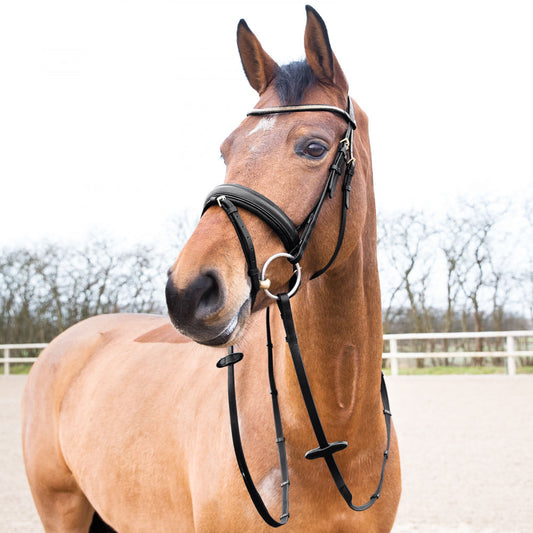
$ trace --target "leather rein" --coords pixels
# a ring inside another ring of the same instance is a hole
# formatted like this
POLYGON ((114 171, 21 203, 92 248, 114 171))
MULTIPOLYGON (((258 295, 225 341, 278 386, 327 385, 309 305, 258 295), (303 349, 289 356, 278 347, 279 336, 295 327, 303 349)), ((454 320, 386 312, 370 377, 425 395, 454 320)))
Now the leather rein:
MULTIPOLYGON (((347 441, 329 442, 325 434, 312 394, 299 347, 289 299, 298 291, 301 279, 300 261, 305 251, 323 205, 327 197, 333 198, 339 178, 343 175, 342 186, 343 196, 339 234, 334 252, 326 265, 312 275, 310 280, 320 276, 331 266, 337 256, 343 241, 355 160, 353 153, 353 135, 356 125, 352 103, 349 97, 346 111, 330 105, 307 105, 272 107, 252 110, 248 115, 255 116, 299 112, 330 112, 344 118, 348 125, 329 170, 325 185, 316 203, 301 225, 297 227, 283 210, 268 198, 253 190, 239 184, 225 184, 217 186, 209 195, 204 205, 203 213, 212 206, 220 206, 230 219, 238 237, 246 259, 251 285, 251 309, 261 288, 270 297, 276 300, 285 329, 287 341, 308 415, 319 446, 304 455, 308 460, 323 458, 338 489, 350 508, 355 511, 363 511, 371 507, 380 496, 389 453, 391 433, 391 414, 383 373, 381 377, 381 394, 387 434, 387 442, 383 457, 380 479, 376 490, 365 504, 357 506, 352 503, 352 496, 342 477, 333 455, 347 447, 347 441), (270 226, 280 239, 287 252, 273 255, 264 265, 261 274, 258 268, 252 239, 237 209, 242 208, 257 216, 270 226), (270 283, 265 274, 270 262, 280 257, 286 257, 295 267, 290 290, 286 293, 274 295, 269 292, 270 283)), ((266 325, 269 380, 281 475, 282 510, 279 521, 272 518, 254 484, 246 463, 240 435, 235 388, 234 365, 243 359, 243 354, 230 347, 227 355, 217 362, 217 368, 228 367, 228 398, 232 436, 236 458, 244 481, 253 503, 264 521, 274 528, 283 525, 289 520, 289 477, 286 450, 274 373, 273 350, 270 328, 270 307, 266 308, 266 325)))

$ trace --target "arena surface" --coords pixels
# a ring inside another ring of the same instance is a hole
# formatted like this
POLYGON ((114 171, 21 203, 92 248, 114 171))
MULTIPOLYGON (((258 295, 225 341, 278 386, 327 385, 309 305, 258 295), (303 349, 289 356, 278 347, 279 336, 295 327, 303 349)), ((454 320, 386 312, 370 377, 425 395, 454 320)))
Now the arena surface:
MULTIPOLYGON (((533 529, 533 376, 470 376, 406 377, 387 378, 393 416, 399 437, 403 476, 403 494, 393 533, 530 533, 533 529)), ((26 376, 0 376, 0 504, 1 508, 0 533, 30 533, 43 531, 36 513, 25 477, 20 442, 19 404, 26 376)))

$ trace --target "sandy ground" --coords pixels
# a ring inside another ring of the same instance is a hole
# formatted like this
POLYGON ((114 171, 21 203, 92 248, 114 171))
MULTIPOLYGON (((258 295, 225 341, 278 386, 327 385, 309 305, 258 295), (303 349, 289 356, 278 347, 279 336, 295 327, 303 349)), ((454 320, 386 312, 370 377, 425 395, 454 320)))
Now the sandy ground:
MULTIPOLYGON (((403 476, 403 494, 393 533, 529 533, 533 531, 533 376, 475 376, 440 377, 390 377, 388 381, 393 415, 400 441, 403 476)), ((0 376, 0 533, 30 533, 42 531, 25 478, 20 445, 19 404, 25 380, 25 376, 0 376)))

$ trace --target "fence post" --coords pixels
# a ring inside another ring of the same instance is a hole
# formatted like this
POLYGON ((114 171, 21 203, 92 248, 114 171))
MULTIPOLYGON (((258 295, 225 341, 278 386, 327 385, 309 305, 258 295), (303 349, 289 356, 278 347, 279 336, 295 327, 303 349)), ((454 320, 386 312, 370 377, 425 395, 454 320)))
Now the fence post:
POLYGON ((516 353, 515 346, 515 340, 513 336, 506 336, 506 350, 508 354, 507 358, 507 362, 506 369, 508 375, 513 376, 516 374, 516 363, 514 354, 516 353))
POLYGON ((10 355, 10 349, 8 348, 4 348, 4 375, 9 375, 10 373, 10 365, 9 361, 10 355))
POLYGON ((397 343, 397 339, 391 339, 389 340, 390 346, 390 351, 391 371, 391 375, 397 376, 399 373, 399 368, 397 356, 398 350, 397 343))

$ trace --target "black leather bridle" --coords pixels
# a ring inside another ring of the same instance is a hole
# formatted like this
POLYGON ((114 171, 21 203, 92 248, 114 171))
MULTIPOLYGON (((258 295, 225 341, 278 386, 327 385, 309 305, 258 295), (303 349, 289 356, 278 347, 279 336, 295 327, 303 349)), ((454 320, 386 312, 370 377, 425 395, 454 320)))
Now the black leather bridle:
MULTIPOLYGON (((233 224, 245 256, 251 283, 251 309, 254 304, 258 291, 264 289, 268 295, 277 301, 286 333, 286 337, 309 418, 319 445, 305 454, 307 459, 324 458, 337 487, 351 510, 364 511, 374 504, 379 497, 383 483, 385 468, 389 454, 391 431, 389 402, 383 374, 381 378, 381 395, 387 433, 387 443, 383 458, 380 479, 376 491, 364 505, 357 506, 352 503, 352 496, 343 479, 333 455, 347 447, 347 441, 329 442, 323 429, 313 398, 298 344, 289 298, 297 291, 301 278, 300 261, 309 242, 320 212, 327 197, 333 198, 339 178, 343 175, 342 188, 343 194, 340 228, 335 249, 328 263, 312 275, 311 279, 320 276, 331 266, 341 248, 344 237, 352 178, 354 174, 355 160, 353 152, 353 136, 356 124, 352 103, 348 97, 347 110, 327 105, 307 105, 274 107, 252 110, 248 115, 255 116, 299 112, 330 112, 344 118, 348 125, 329 170, 325 185, 316 203, 301 225, 296 226, 283 210, 269 199, 254 190, 238 184, 225 184, 217 186, 209 195, 204 205, 204 212, 211 207, 217 205, 223 209, 233 224), (278 235, 287 252, 272 256, 265 264, 261 273, 258 268, 252 239, 237 209, 242 208, 259 217, 278 235), (288 293, 273 295, 268 291, 270 283, 266 277, 266 270, 271 261, 281 256, 286 257, 295 267, 293 285, 288 293)), ((240 435, 235 390, 234 365, 243 358, 243 354, 230 347, 227 355, 218 361, 217 367, 228 367, 228 396, 232 437, 237 461, 246 486, 256 508, 264 520, 273 527, 281 526, 289 520, 288 497, 289 483, 287 458, 274 375, 273 354, 269 318, 270 308, 267 308, 266 324, 268 356, 268 370, 281 474, 282 510, 279 522, 272 518, 255 487, 245 460, 240 435)))
POLYGON ((239 184, 223 184, 216 187, 209 195, 204 205, 203 213, 211 206, 218 205, 224 209, 234 226, 241 242, 248 266, 248 273, 251 280, 251 295, 252 304, 259 289, 259 271, 257 267, 252 243, 245 226, 240 219, 237 208, 241 207, 257 216, 274 230, 291 256, 290 260, 294 265, 300 261, 307 246, 326 197, 333 197, 339 177, 345 172, 342 186, 343 194, 343 203, 341 211, 341 223, 335 251, 327 264, 311 276, 311 280, 322 274, 331 266, 341 247, 344 235, 347 212, 349 208, 349 197, 355 165, 355 159, 353 153, 353 135, 356 125, 353 108, 349 98, 347 111, 328 105, 312 105, 288 106, 259 109, 253 109, 247 116, 260 116, 281 113, 306 112, 329 112, 339 115, 348 122, 348 127, 339 145, 333 163, 330 167, 325 185, 317 201, 301 225, 296 226, 280 207, 258 192, 239 184))

